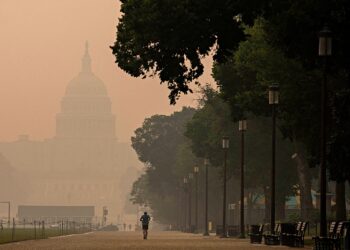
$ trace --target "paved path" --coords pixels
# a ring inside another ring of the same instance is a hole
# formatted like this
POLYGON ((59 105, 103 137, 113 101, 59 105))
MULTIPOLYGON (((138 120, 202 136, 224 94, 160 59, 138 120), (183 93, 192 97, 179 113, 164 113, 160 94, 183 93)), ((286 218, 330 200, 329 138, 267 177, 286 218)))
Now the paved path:
POLYGON ((287 247, 277 246, 253 245, 248 242, 248 240, 234 239, 221 239, 215 236, 205 237, 198 235, 188 234, 176 232, 158 232, 150 231, 148 240, 143 240, 142 237, 141 232, 96 232, 80 235, 76 235, 59 237, 43 240, 29 241, 0 245, 0 250, 4 249, 15 250, 37 250, 82 250, 117 249, 127 249, 156 250, 182 249, 184 250, 195 249, 199 250, 212 249, 227 249, 248 250, 253 249, 268 250, 292 249, 287 247))

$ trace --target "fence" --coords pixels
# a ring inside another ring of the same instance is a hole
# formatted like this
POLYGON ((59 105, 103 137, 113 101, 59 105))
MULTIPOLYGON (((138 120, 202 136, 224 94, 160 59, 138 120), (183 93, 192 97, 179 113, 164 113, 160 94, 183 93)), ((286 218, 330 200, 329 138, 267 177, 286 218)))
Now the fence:
POLYGON ((11 223, 7 222, 0 221, 0 244, 5 243, 27 240, 43 239, 51 237, 73 234, 77 234, 92 231, 92 223, 80 223, 72 221, 65 220, 58 221, 54 223, 49 224, 44 221, 34 221, 29 223, 24 220, 22 221, 17 221, 13 218, 11 223))

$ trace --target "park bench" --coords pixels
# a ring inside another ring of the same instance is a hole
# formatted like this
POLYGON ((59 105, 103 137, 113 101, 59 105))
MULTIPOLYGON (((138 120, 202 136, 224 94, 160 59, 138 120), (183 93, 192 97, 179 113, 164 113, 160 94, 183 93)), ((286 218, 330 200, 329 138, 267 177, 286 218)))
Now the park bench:
POLYGON ((280 243, 280 236, 281 224, 279 223, 278 222, 275 226, 274 234, 270 233, 271 234, 263 234, 265 244, 268 245, 279 245, 280 243))
POLYGON ((300 222, 296 224, 294 223, 281 223, 280 237, 281 245, 290 246, 294 245, 293 244, 293 236, 296 235, 302 224, 301 222, 300 222))
POLYGON ((316 236, 318 237, 313 237, 314 243, 314 249, 317 250, 334 250, 332 249, 340 250, 341 248, 341 240, 343 237, 344 232, 346 232, 346 230, 344 230, 344 222, 332 222, 330 225, 328 237, 324 237, 316 236))
POLYGON ((253 243, 257 243, 261 244, 263 235, 264 224, 259 224, 261 225, 251 225, 251 229, 249 234, 248 234, 250 237, 250 242, 253 243))
POLYGON ((281 235, 281 243, 283 239, 285 242, 284 246, 285 245, 293 247, 304 247, 304 238, 305 234, 308 224, 308 222, 298 222, 295 226, 294 230, 296 231, 293 233, 283 232, 281 235))
POLYGON ((293 245, 291 246, 300 247, 304 247, 304 239, 306 230, 308 226, 308 222, 302 222, 300 229, 300 230, 297 231, 296 235, 292 236, 293 240, 293 245))

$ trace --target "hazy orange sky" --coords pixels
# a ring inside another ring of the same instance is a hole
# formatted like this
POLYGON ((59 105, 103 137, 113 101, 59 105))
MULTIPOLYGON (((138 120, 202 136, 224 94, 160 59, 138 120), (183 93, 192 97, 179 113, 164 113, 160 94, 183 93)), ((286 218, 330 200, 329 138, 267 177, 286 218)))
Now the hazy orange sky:
MULTIPOLYGON (((176 106, 170 106, 167 97, 169 92, 165 85, 160 85, 158 79, 137 79, 129 76, 118 68, 114 62, 114 58, 109 47, 115 42, 116 25, 118 20, 120 3, 116 0, 0 0, 0 118, 0 141, 13 141, 21 134, 28 134, 32 139, 39 140, 52 137, 55 133, 55 116, 60 110, 60 103, 68 83, 80 70, 85 40, 89 41, 92 60, 92 67, 95 74, 104 81, 111 99, 113 112, 116 116, 116 123, 117 135, 120 141, 128 142, 135 129, 140 126, 145 118, 155 114, 169 114, 185 105, 195 106, 197 95, 191 95, 183 96, 176 106)), ((211 62, 207 59, 204 77, 200 79, 203 83, 212 81, 211 76, 211 62)))

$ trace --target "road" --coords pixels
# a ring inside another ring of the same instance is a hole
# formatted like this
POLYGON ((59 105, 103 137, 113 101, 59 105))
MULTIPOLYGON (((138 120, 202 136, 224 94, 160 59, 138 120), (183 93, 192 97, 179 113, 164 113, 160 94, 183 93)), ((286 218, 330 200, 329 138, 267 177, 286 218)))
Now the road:
POLYGON ((199 250, 212 249, 227 249, 248 250, 253 249, 268 250, 291 249, 283 246, 276 246, 254 245, 250 244, 248 240, 234 239, 221 239, 215 236, 205 237, 200 235, 188 234, 177 232, 158 232, 150 231, 148 240, 143 240, 142 237, 141 232, 95 232, 79 235, 66 236, 34 241, 26 241, 1 245, 0 246, 0 250, 4 249, 13 250, 67 250, 82 250, 127 249, 156 250, 180 249, 184 250, 195 249, 199 250))

